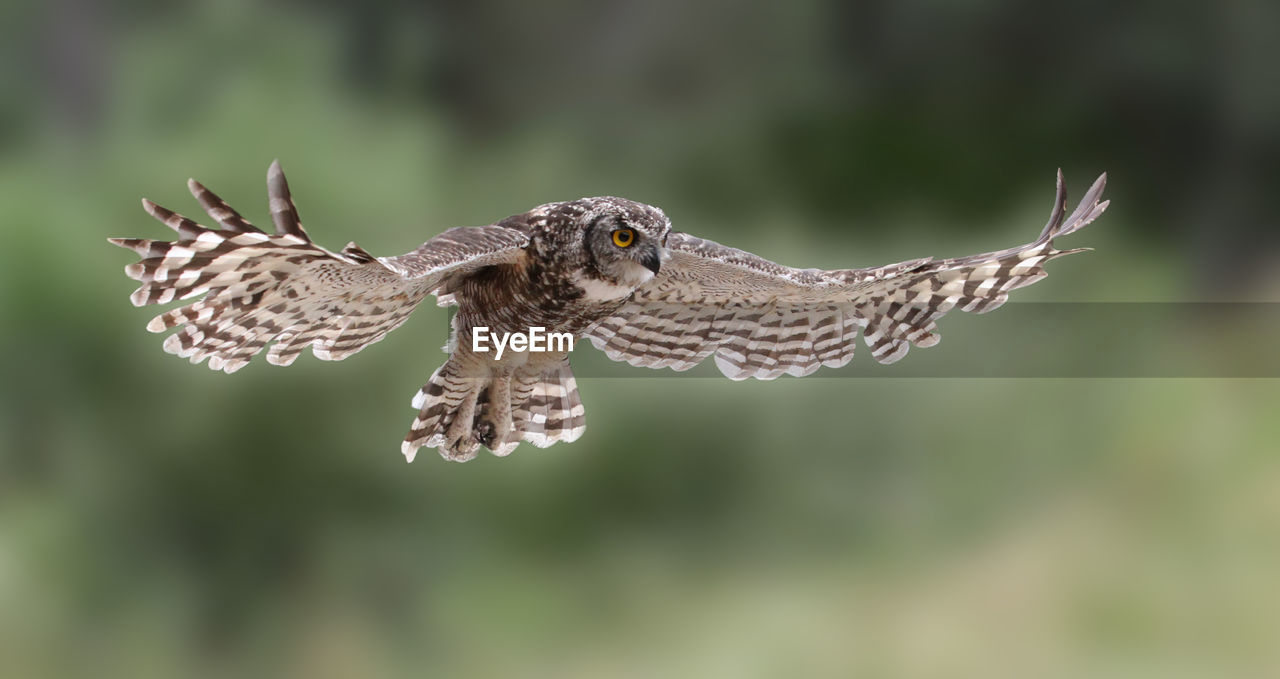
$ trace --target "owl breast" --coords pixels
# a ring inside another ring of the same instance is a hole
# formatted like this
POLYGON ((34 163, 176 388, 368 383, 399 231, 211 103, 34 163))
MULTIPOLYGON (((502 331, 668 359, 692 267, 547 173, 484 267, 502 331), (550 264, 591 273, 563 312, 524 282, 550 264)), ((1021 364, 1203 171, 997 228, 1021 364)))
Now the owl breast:
POLYGON ((469 346, 474 327, 487 327, 491 333, 512 332, 527 332, 533 327, 540 327, 549 332, 568 332, 578 335, 599 320, 615 312, 632 293, 632 289, 584 277, 577 273, 562 272, 530 261, 517 264, 492 266, 478 271, 462 280, 454 293, 459 309, 452 323, 458 346, 469 346))

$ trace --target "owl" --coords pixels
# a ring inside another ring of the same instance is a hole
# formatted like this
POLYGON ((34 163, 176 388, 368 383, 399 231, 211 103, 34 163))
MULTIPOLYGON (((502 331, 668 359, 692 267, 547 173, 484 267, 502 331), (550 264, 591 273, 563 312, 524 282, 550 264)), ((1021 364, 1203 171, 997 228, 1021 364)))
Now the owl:
POLYGON ((585 432, 585 414, 568 356, 573 340, 587 339, 611 359, 642 367, 687 370, 709 358, 731 380, 809 375, 822 367, 840 368, 852 359, 859 334, 874 360, 892 364, 912 346, 929 347, 939 342, 936 321, 953 307, 982 314, 1003 304, 1010 291, 1041 279, 1047 260, 1082 250, 1058 250, 1054 238, 1075 232, 1098 217, 1109 203, 1100 199, 1107 175, 1100 176, 1069 215, 1061 172, 1050 220, 1033 243, 1000 251, 952 259, 921 258, 874 268, 825 270, 790 268, 737 249, 674 230, 661 209, 622 198, 598 197, 546 204, 485 226, 450 228, 403 256, 375 257, 352 242, 334 252, 315 244, 303 227, 280 164, 268 169, 267 183, 274 234, 261 231, 200 183, 189 180, 190 191, 219 228, 206 227, 144 199, 144 210, 178 233, 175 241, 117 238, 109 241, 141 255, 124 271, 142 284, 130 297, 135 306, 195 300, 154 317, 146 328, 155 333, 178 328, 164 340, 164 350, 231 374, 268 346, 266 361, 288 366, 308 347, 321 360, 341 360, 380 340, 430 294, 440 306, 456 306, 445 360, 412 399, 417 414, 401 448, 410 462, 421 447, 436 448, 448 461, 472 460, 482 446, 503 457, 525 440, 539 447, 576 440, 585 432))

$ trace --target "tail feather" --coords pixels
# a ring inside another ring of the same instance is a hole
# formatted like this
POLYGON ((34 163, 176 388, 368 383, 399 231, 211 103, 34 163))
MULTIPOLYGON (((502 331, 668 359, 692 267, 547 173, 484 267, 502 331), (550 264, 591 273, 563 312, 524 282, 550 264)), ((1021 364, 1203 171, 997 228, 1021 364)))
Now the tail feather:
MULTIPOLYGON (((431 375, 428 381, 413 397, 412 406, 420 410, 402 444, 401 451, 411 463, 420 447, 438 448, 444 457, 461 461, 474 457, 476 446, 464 444, 464 450, 452 451, 447 444, 446 435, 459 415, 466 415, 463 403, 470 403, 472 412, 481 392, 487 384, 487 379, 464 375, 454 360, 448 360, 431 375)), ((473 427, 469 423, 463 423, 468 435, 473 427)))
POLYGON ((561 441, 570 442, 577 440, 585 431, 585 410, 569 364, 566 359, 557 368, 525 380, 528 389, 522 391, 523 398, 512 398, 518 405, 513 408, 513 430, 507 439, 511 442, 518 442, 521 438, 538 447, 547 447, 561 441))
MULTIPOLYGON (((419 411, 402 445, 402 452, 408 461, 413 461, 420 447, 437 448, 444 459, 464 461, 474 458, 486 431, 492 430, 492 422, 501 419, 497 408, 502 407, 496 378, 465 375, 452 358, 435 371, 427 383, 415 395, 412 404, 419 411)), ((585 412, 567 360, 553 369, 536 375, 517 375, 512 378, 509 404, 512 428, 499 440, 490 441, 488 446, 495 455, 504 456, 511 453, 523 439, 539 447, 546 447, 561 441, 570 442, 579 438, 585 430, 585 412)))

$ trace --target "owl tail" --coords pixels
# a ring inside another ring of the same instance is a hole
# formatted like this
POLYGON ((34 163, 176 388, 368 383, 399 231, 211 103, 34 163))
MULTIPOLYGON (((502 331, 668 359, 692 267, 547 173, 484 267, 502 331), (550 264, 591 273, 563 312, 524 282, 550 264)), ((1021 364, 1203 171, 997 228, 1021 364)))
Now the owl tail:
POLYGON ((413 398, 413 406, 420 411, 402 445, 402 453, 412 462, 419 447, 435 447, 446 460, 463 461, 474 459, 481 444, 500 456, 509 455, 523 439, 539 447, 546 447, 561 441, 570 442, 579 438, 585 430, 584 408, 567 359, 540 373, 504 375, 483 374, 463 367, 456 358, 449 358, 413 398))

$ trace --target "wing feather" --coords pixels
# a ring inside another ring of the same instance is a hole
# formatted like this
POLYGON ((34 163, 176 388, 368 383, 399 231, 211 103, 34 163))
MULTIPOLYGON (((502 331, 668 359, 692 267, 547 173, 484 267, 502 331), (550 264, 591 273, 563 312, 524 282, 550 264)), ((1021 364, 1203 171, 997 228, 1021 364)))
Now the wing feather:
POLYGON ((144 199, 145 210, 178 233, 178 240, 110 239, 112 243, 136 251, 143 259, 126 267, 126 274, 143 284, 130 297, 136 306, 196 298, 201 299, 158 315, 146 326, 152 333, 180 328, 164 342, 165 350, 199 363, 207 358, 211 368, 233 373, 269 344, 268 362, 288 366, 308 347, 322 360, 340 360, 377 341, 401 324, 426 295, 447 284, 453 277, 492 264, 515 260, 528 243, 528 234, 501 226, 463 227, 447 230, 412 252, 397 257, 377 258, 352 243, 336 253, 314 244, 302 226, 278 161, 272 164, 268 177, 272 218, 278 233, 265 235, 213 193, 194 180, 188 183, 193 194, 221 229, 206 227, 144 199))
POLYGON ((912 345, 926 347, 938 343, 937 320, 954 307, 979 314, 995 309, 1007 300, 1009 291, 1032 284, 1046 275, 1042 264, 1054 258, 1083 250, 1057 250, 1053 239, 1075 232, 1097 218, 1109 204, 1101 199, 1107 175, 1100 176, 1068 217, 1063 177, 1059 171, 1053 211, 1037 241, 997 252, 944 260, 917 259, 880 267, 828 271, 787 267, 737 249, 681 233, 670 233, 667 245, 669 257, 658 276, 638 290, 626 305, 588 330, 586 336, 610 358, 639 366, 687 370, 711 355, 723 374, 733 379, 773 379, 783 374, 808 375, 823 366, 840 367, 851 359, 859 330, 874 359, 887 364, 901 359, 912 345))

